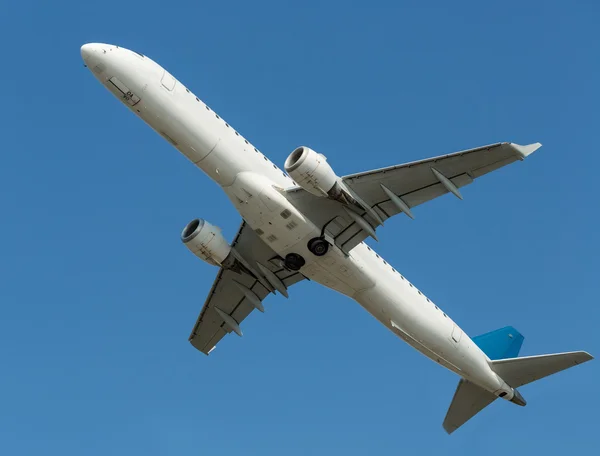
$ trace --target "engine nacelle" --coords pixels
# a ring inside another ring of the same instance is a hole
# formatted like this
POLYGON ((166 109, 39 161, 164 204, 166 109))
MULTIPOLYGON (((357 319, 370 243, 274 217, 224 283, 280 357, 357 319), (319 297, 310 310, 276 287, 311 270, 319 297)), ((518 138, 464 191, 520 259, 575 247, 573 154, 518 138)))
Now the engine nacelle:
POLYGON ((330 197, 339 179, 328 163, 325 156, 316 152, 310 148, 302 146, 294 150, 286 159, 284 167, 286 171, 296 183, 307 191, 317 196, 330 197))
POLYGON ((188 249, 196 256, 204 261, 214 265, 221 266, 229 255, 231 251, 231 247, 221 233, 221 229, 202 219, 195 219, 186 225, 181 235, 181 239, 188 249))

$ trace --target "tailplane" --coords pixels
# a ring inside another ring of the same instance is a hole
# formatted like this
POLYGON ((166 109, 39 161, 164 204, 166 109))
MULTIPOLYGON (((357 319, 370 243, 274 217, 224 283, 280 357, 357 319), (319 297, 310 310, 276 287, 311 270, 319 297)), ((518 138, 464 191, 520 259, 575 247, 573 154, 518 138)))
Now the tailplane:
POLYGON ((589 353, 582 351, 571 352, 552 354, 495 360, 491 362, 492 369, 506 382, 513 388, 519 387, 590 360, 594 358, 589 353))
MULTIPOLYGON (((524 339, 522 335, 512 327, 508 326, 476 337, 472 339, 481 350, 488 356, 491 368, 499 376, 514 390, 514 396, 511 402, 524 406, 526 402, 516 388, 593 359, 589 353, 581 351, 522 357, 517 357, 524 339)), ((443 423, 444 430, 450 434, 461 426, 495 400, 497 396, 467 380, 461 378, 443 423)))
POLYGON ((497 399, 497 396, 491 393, 471 382, 461 378, 459 382, 452 401, 443 423, 444 428, 449 435, 487 406, 497 399))

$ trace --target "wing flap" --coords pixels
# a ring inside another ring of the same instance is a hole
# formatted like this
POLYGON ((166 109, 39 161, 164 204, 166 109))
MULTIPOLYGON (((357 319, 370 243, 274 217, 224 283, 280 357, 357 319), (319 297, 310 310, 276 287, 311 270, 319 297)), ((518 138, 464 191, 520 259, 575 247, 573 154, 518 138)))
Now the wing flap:
MULTIPOLYGON (((410 207, 415 207, 449 192, 443 185, 436 181, 435 182, 427 186, 418 189, 412 192, 401 195, 404 202, 410 207)), ((398 208, 394 205, 392 201, 388 200, 374 205, 382 210, 388 218, 398 213, 398 208)), ((473 178, 467 174, 465 173, 450 179, 456 187, 460 188, 470 184, 473 182, 473 178)))

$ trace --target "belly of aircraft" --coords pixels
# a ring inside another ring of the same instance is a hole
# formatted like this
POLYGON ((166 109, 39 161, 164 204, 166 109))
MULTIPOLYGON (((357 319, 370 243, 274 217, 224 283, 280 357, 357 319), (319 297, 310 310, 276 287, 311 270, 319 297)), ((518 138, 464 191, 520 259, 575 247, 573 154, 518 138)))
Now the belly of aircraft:
POLYGON ((232 185, 224 189, 236 208, 245 220, 269 247, 283 259, 291 252, 300 255, 306 261, 300 271, 305 277, 348 296, 354 296, 357 292, 376 285, 351 257, 345 255, 335 247, 331 246, 325 255, 319 257, 309 251, 308 244, 311 239, 320 236, 321 231, 308 219, 267 180, 253 173, 240 173, 232 185))

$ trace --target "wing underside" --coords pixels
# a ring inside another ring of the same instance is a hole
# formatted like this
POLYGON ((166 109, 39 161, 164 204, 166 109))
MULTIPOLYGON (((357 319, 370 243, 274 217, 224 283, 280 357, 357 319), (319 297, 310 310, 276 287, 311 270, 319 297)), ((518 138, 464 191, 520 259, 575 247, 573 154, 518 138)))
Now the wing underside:
MULTIPOLYGON (((390 167, 349 175, 341 179, 352 194, 360 199, 363 204, 353 207, 357 214, 374 229, 390 217, 450 192, 460 197, 459 189, 470 184, 479 177, 519 160, 522 160, 540 147, 539 143, 523 146, 511 143, 498 143, 473 149, 390 167)), ((298 187, 287 190, 287 197, 318 226, 323 228, 325 234, 332 239, 341 250, 347 253, 366 238, 369 234, 344 208, 343 204, 331 199, 318 197, 298 187)))
POLYGON ((243 290, 250 290, 261 303, 268 294, 274 290, 260 273, 257 264, 267 268, 279 278, 286 288, 304 279, 302 274, 283 268, 276 253, 262 241, 250 227, 243 222, 232 246, 236 254, 247 267, 227 268, 220 269, 189 338, 192 345, 203 353, 208 354, 224 336, 230 332, 238 332, 240 323, 257 307, 256 299, 243 290))

